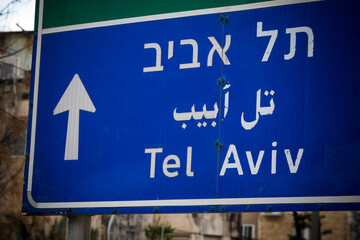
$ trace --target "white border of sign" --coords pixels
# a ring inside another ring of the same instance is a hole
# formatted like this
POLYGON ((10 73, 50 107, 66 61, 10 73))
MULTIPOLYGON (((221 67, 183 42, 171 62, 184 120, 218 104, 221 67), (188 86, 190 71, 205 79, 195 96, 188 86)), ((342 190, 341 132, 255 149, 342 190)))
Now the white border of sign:
POLYGON ((30 157, 28 176, 27 193, 28 200, 33 207, 41 209, 56 208, 95 208, 118 207, 139 207, 182 206, 198 206, 221 205, 237 205, 260 204, 300 204, 311 203, 315 204, 320 203, 360 203, 360 196, 335 196, 313 197, 290 197, 268 198, 240 198, 206 199, 186 199, 164 200, 125 201, 111 201, 89 202, 35 202, 31 194, 34 162, 35 140, 37 112, 40 63, 41 47, 42 35, 61 32, 109 26, 142 22, 193 16, 218 13, 231 12, 288 5, 303 3, 322 1, 323 0, 276 0, 265 2, 226 7, 213 8, 209 9, 189 11, 130 18, 124 19, 82 24, 60 27, 46 29, 42 29, 43 9, 44 0, 40 0, 39 8, 38 31, 35 71, 33 106, 31 134, 30 157))

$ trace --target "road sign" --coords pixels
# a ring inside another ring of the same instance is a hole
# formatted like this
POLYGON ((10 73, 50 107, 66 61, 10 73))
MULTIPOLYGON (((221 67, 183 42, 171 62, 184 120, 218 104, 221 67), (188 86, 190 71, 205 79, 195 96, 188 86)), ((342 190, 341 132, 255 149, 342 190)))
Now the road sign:
POLYGON ((360 34, 358 8, 339 1, 266 1, 240 5, 187 8, 183 11, 151 12, 149 16, 134 16, 116 19, 98 19, 94 22, 71 22, 63 25, 46 20, 52 15, 40 3, 39 32, 35 47, 36 53, 28 147, 29 156, 25 177, 23 213, 27 214, 48 213, 105 213, 174 212, 318 210, 359 209, 360 204, 360 150, 359 78, 360 34))

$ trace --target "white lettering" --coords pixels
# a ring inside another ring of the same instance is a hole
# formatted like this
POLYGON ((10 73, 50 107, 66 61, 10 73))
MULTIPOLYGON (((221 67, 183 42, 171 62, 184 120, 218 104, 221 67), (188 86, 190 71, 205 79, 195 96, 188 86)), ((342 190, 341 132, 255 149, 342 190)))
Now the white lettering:
POLYGON ((200 62, 198 62, 198 46, 197 42, 193 39, 188 39, 184 40, 181 40, 180 45, 192 45, 193 51, 192 61, 191 63, 181 64, 179 66, 180 69, 195 68, 201 67, 200 66, 200 62))
POLYGON ((309 57, 313 57, 314 45, 314 37, 312 29, 308 27, 298 27, 294 28, 287 28, 286 31, 287 34, 290 34, 290 51, 289 53, 284 55, 284 59, 287 60, 291 59, 295 56, 296 46, 296 33, 298 33, 303 32, 307 34, 308 40, 308 49, 307 56, 309 57))
POLYGON ((285 149, 285 154, 289 167, 291 173, 296 173, 298 169, 302 156, 304 148, 303 150, 301 147, 298 151, 297 157, 295 161, 295 165, 294 166, 290 151, 289 149, 285 149))
POLYGON ((263 31, 262 29, 263 23, 261 22, 257 22, 257 37, 271 36, 271 37, 268 44, 262 59, 262 62, 268 61, 268 59, 270 55, 275 42, 278 34, 278 30, 263 31))
POLYGON ((167 170, 170 168, 180 168, 180 159, 175 155, 169 155, 164 159, 163 166, 163 170, 164 174, 168 177, 174 177, 178 176, 178 171, 170 172, 167 170), (171 160, 174 160, 175 162, 176 163, 172 164, 167 163, 171 160))
MULTIPOLYGON (((271 174, 276 174, 276 162, 277 150, 272 150, 271 163, 271 174)), ((272 145, 274 147, 278 146, 277 145, 277 142, 273 142, 272 145)))
POLYGON ((188 147, 187 150, 187 159, 186 174, 187 176, 192 177, 194 176, 194 172, 191 169, 192 153, 192 147, 188 147))
POLYGON ((236 168, 238 173, 238 175, 243 175, 242 167, 241 166, 237 151, 235 145, 231 144, 229 147, 227 154, 224 161, 223 165, 221 169, 220 176, 224 176, 227 169, 230 168, 236 168), (233 163, 229 163, 229 159, 232 154, 234 157, 235 162, 233 163))
POLYGON ((174 42, 175 41, 169 41, 168 44, 168 59, 172 58, 173 56, 174 42))
POLYGON ((150 172, 150 178, 154 178, 155 176, 155 167, 156 153, 162 153, 163 151, 163 149, 161 148, 151 148, 153 149, 149 148, 151 149, 145 149, 145 153, 151 153, 151 157, 150 172))
POLYGON ((148 44, 144 44, 144 49, 154 48, 156 51, 156 65, 153 67, 145 67, 143 68, 143 72, 150 72, 159 71, 163 71, 163 66, 161 64, 161 48, 159 44, 157 43, 146 43, 148 44))
POLYGON ((259 153, 255 167, 254 164, 251 152, 250 151, 246 151, 246 154, 248 161, 251 172, 252 175, 256 175, 258 173, 259 169, 260 166, 263 158, 264 152, 264 150, 261 150, 259 153))
POLYGON ((231 40, 231 35, 226 35, 225 45, 223 49, 221 47, 217 41, 214 37, 208 37, 213 46, 209 52, 207 62, 207 67, 212 66, 213 60, 213 55, 215 51, 216 50, 218 54, 224 63, 226 65, 230 65, 230 62, 227 56, 226 57, 226 53, 230 46, 231 40))

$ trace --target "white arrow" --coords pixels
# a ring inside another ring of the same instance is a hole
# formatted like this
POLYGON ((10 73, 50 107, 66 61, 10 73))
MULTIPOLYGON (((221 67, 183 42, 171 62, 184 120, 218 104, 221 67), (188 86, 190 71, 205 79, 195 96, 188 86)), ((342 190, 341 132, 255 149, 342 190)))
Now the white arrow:
POLYGON ((78 74, 75 74, 72 80, 68 86, 53 112, 53 116, 54 115, 67 111, 69 111, 68 120, 65 154, 64 160, 78 160, 79 131, 79 114, 80 110, 95 112, 96 110, 83 84, 80 79, 78 74))

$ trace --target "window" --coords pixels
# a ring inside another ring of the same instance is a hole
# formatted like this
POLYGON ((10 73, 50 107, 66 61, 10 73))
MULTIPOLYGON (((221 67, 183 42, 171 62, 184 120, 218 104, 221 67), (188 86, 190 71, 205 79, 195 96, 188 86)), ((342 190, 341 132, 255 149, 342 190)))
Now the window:
POLYGON ((2 60, 0 63, 0 79, 4 80, 11 79, 20 79, 24 78, 24 71, 17 66, 20 66, 21 64, 21 58, 17 56, 14 55, 3 59, 2 60))
POLYGON ((12 150, 12 155, 15 157, 21 157, 25 155, 26 143, 26 135, 25 133, 19 138, 14 138, 14 142, 13 140, 11 148, 12 150))
POLYGON ((125 233, 125 240, 136 240, 136 233, 135 229, 127 229, 125 233))
POLYGON ((254 239, 255 237, 255 226, 252 224, 243 224, 242 227, 242 235, 243 239, 248 240, 254 239))

